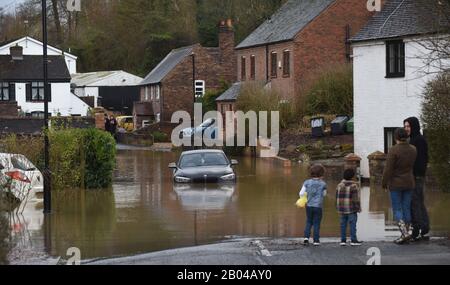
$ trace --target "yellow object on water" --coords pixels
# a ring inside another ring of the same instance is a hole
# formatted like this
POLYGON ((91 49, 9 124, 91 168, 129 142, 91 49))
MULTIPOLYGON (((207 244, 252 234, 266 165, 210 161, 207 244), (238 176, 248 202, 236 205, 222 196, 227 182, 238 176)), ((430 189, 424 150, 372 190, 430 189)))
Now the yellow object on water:
POLYGON ((306 194, 300 198, 296 203, 296 206, 299 208, 305 208, 307 204, 308 201, 307 196, 306 194))

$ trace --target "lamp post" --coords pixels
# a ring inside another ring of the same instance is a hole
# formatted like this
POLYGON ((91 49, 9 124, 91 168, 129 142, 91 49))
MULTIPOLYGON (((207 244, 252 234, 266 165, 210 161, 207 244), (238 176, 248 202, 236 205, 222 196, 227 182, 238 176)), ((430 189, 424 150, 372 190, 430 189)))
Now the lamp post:
POLYGON ((48 109, 48 96, 49 92, 48 77, 48 71, 47 38, 47 5, 46 0, 42 0, 42 23, 43 45, 43 69, 44 91, 44 176, 44 213, 47 214, 51 213, 51 177, 49 165, 49 147, 48 129, 49 122, 48 109))

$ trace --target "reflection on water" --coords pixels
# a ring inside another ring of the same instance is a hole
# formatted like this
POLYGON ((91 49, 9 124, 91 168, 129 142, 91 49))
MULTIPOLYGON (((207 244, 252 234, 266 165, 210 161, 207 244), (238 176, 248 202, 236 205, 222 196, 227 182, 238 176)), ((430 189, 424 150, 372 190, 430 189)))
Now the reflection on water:
MULTIPOLYGON (((230 237, 248 236, 255 237, 302 237, 305 221, 305 212, 296 208, 294 204, 297 199, 300 186, 307 177, 307 168, 300 166, 285 168, 268 160, 241 159, 237 167, 238 181, 236 185, 209 186, 197 185, 173 185, 168 164, 177 160, 177 153, 157 153, 142 151, 119 151, 113 189, 106 191, 68 191, 54 195, 54 213, 44 221, 40 207, 28 207, 19 224, 26 228, 26 242, 21 242, 20 247, 30 247, 37 251, 45 252, 53 256, 64 256, 69 247, 81 248, 82 259, 128 255, 220 241, 230 237)), ((388 193, 384 190, 365 187, 361 192, 363 211, 359 217, 358 233, 361 240, 391 239, 397 235, 393 226, 388 193)), ((450 228, 450 196, 428 189, 427 202, 435 235, 448 235, 450 228)), ((339 219, 335 209, 335 188, 339 182, 335 173, 330 173, 327 179, 329 193, 324 206, 324 220, 322 224, 322 237, 339 237, 339 219)))

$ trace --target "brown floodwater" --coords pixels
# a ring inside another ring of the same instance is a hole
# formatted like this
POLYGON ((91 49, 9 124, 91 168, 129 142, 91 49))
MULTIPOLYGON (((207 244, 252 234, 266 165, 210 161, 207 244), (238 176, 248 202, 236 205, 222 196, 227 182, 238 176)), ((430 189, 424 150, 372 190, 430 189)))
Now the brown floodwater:
MULTIPOLYGON (((302 236, 305 223, 305 211, 295 208, 300 186, 308 175, 306 166, 298 165, 287 168, 273 160, 240 158, 236 170, 238 177, 237 185, 209 186, 198 185, 174 187, 168 164, 177 160, 178 153, 135 150, 119 150, 117 158, 117 165, 114 175, 114 184, 111 190, 93 191, 66 191, 54 195, 53 214, 46 219, 42 214, 42 205, 28 205, 24 213, 10 218, 13 226, 13 242, 16 249, 31 249, 54 257, 65 256, 68 248, 75 247, 81 249, 82 259, 102 258, 129 255, 218 242, 232 238, 253 237, 297 238, 302 236)), ((389 196, 386 191, 378 188, 363 187, 361 195, 363 211, 359 216, 358 235, 361 240, 390 240, 398 235, 392 221, 389 196)), ((426 195, 434 235, 448 237, 450 230, 450 195, 428 188, 426 195)), ((329 172, 327 180, 329 193, 324 205, 324 218, 321 231, 323 237, 339 237, 339 222, 334 203, 335 188, 338 183, 339 171, 329 172)))

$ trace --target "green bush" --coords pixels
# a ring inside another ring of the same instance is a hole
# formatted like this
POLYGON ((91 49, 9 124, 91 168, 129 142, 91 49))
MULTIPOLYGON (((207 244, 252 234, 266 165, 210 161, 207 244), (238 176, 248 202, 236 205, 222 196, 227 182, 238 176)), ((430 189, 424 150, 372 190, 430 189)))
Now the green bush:
POLYGON ((100 189, 110 187, 112 183, 113 172, 115 167, 116 149, 116 143, 112 136, 108 133, 95 129, 82 130, 84 134, 82 144, 84 148, 84 163, 81 159, 81 165, 84 165, 86 170, 84 180, 85 188, 90 189, 100 189))
POLYGON ((446 192, 450 192, 450 119, 450 72, 446 72, 441 74, 434 80, 428 83, 424 92, 424 102, 422 108, 422 119, 424 123, 429 146, 430 155, 433 172, 438 181, 440 188, 446 192))
POLYGON ((162 143, 169 142, 169 139, 167 134, 159 131, 156 131, 152 133, 153 139, 155 144, 156 143, 162 143))
MULTIPOLYGON (((84 188, 87 189, 99 189, 109 187, 112 183, 112 176, 115 165, 116 147, 113 137, 108 133, 95 129, 54 129, 49 131, 50 155, 50 166, 52 173, 52 186, 55 190, 84 188)), ((0 145, 3 151, 16 154, 23 154, 31 161, 42 171, 44 167, 43 158, 43 137, 20 137, 12 135, 0 140, 0 145)))
POLYGON ((242 86, 242 88, 236 103, 237 110, 243 111, 245 113, 249 111, 253 111, 257 112, 263 111, 267 111, 269 116, 268 122, 269 130, 270 132, 270 111, 280 111, 280 128, 287 128, 289 124, 295 120, 293 105, 283 100, 281 96, 274 90, 265 88, 263 84, 259 83, 247 83, 242 86))
POLYGON ((230 88, 230 84, 226 82, 222 81, 221 83, 221 87, 217 90, 208 90, 204 96, 201 101, 203 109, 203 113, 206 113, 210 111, 215 111, 217 110, 217 106, 216 99, 226 91, 230 88))
POLYGON ((304 110, 307 115, 324 114, 342 114, 349 115, 353 114, 353 74, 352 67, 349 63, 345 65, 335 66, 317 71, 309 80, 310 84, 304 88, 304 99, 299 103, 304 105, 304 110))

